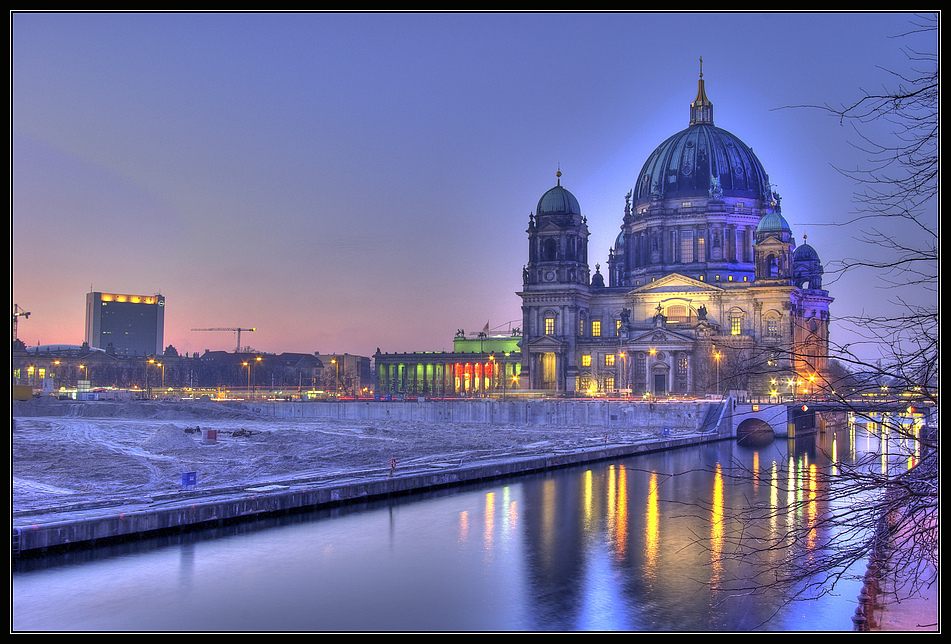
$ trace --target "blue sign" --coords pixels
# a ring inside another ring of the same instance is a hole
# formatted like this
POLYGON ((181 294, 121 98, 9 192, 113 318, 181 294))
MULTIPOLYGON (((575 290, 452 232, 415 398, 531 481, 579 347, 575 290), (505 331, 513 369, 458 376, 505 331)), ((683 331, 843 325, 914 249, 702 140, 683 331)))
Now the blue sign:
POLYGON ((197 482, 197 472, 182 472, 182 486, 186 488, 196 486, 197 482))

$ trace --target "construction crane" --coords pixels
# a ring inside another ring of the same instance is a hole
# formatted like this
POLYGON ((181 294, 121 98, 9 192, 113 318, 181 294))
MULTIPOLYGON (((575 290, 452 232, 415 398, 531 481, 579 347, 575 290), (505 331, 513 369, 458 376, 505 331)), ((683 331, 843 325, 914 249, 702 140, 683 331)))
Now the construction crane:
POLYGON ((256 328, 244 328, 226 327, 224 328, 204 328, 192 329, 192 331, 228 331, 237 333, 237 339, 235 353, 240 352, 241 344, 241 331, 248 331, 253 332, 256 328))
POLYGON ((31 313, 22 309, 18 304, 14 304, 13 319, 12 329, 13 335, 13 341, 16 342, 17 338, 17 326, 18 318, 22 316, 27 319, 31 313))

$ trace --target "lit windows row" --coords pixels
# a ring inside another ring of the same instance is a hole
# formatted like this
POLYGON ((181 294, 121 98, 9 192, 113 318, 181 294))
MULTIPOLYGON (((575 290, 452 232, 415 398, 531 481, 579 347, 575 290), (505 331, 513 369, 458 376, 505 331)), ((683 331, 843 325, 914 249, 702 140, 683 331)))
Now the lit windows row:
MULTIPOLYGON (((547 316, 544 320, 544 331, 545 335, 554 335, 555 331, 555 318, 547 316)), ((598 320, 591 321, 591 337, 602 337, 602 322, 598 320)), ((585 320, 581 319, 579 323, 579 336, 585 336, 585 320)), ((621 320, 615 320, 615 336, 619 332, 621 324, 621 320)))
MULTIPOLYGON (((668 322, 691 322, 691 312, 685 306, 670 306, 668 312, 668 322)), ((742 316, 735 315, 730 317, 730 335, 738 335, 742 334, 742 316)), ((545 317, 544 322, 544 335, 555 335, 555 317, 545 317)), ((767 321, 767 327, 766 332, 768 336, 779 336, 779 321, 771 319, 767 321)), ((591 323, 591 337, 602 337, 602 322, 594 319, 591 323)), ((579 335, 585 336, 585 322, 583 318, 579 324, 579 335)), ((616 319, 614 331, 616 336, 620 335, 621 321, 616 319)))
MULTIPOLYGON (((606 354, 603 356, 604 362, 604 366, 611 367, 616 365, 616 354, 606 354)), ((583 354, 581 357, 581 367, 590 367, 592 363, 592 356, 589 354, 583 354)))

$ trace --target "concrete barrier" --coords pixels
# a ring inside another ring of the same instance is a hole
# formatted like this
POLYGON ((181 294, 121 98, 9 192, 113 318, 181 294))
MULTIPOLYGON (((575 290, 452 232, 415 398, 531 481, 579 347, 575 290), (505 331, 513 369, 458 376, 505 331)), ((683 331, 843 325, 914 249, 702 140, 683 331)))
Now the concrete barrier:
POLYGON ((420 401, 414 399, 406 401, 272 401, 249 404, 251 410, 265 415, 282 418, 324 418, 367 421, 374 420, 438 423, 465 423, 527 425, 595 426, 602 427, 637 427, 650 431, 668 429, 693 432, 700 430, 710 408, 719 408, 721 401, 662 401, 552 400, 502 400, 494 399, 432 400, 420 401))

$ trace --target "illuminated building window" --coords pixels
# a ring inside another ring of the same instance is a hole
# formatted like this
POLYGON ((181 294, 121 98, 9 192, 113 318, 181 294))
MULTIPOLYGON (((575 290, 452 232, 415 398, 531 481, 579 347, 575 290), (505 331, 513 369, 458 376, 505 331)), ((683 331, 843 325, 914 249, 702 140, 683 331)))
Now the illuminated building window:
POLYGON ((705 240, 703 237, 699 237, 697 241, 697 256, 696 261, 705 261, 705 240))
POLYGON ((775 319, 768 319, 766 325, 766 332, 767 336, 779 336, 779 321, 775 319))
POLYGON ((685 305, 672 305, 667 308, 666 315, 668 323, 686 323, 690 321, 689 312, 685 305))
POLYGON ((605 367, 606 366, 614 366, 615 364, 615 355, 613 354, 608 354, 604 356, 605 367))
POLYGON ((620 334, 621 324, 621 320, 616 320, 615 336, 619 336, 620 334))
POLYGON ((584 336, 584 331, 585 321, 582 317, 579 321, 579 336, 584 336))
POLYGON ((612 377, 607 377, 605 380, 605 390, 608 391, 613 391, 615 388, 615 379, 612 377))
POLYGON ((591 355, 589 354, 584 354, 586 355, 582 355, 581 364, 581 365, 585 367, 589 367, 591 364, 591 355))
POLYGON ((592 337, 601 337, 601 322, 598 320, 592 322, 592 337))
POLYGON ((554 330, 554 325, 555 321, 554 318, 549 317, 544 319, 545 333, 547 335, 553 335, 555 331, 554 330))
POLYGON ((730 331, 731 335, 740 335, 741 331, 741 317, 735 316, 730 318, 730 331))

